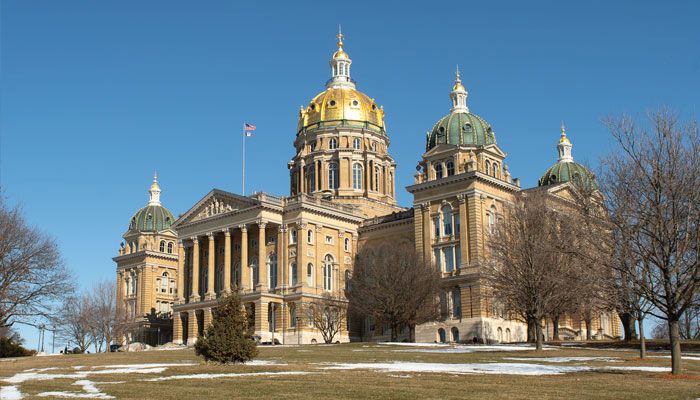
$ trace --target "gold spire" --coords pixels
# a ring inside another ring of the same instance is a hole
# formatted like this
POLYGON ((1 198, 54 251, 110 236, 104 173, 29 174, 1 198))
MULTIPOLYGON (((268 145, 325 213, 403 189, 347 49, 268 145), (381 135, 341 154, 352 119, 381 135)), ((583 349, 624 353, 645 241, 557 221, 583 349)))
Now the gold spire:
POLYGON ((160 195, 161 191, 157 180, 157 172, 154 171, 154 176, 152 184, 149 191, 149 205, 157 205, 157 206, 161 205, 160 200, 160 195))
POLYGON ((456 74, 455 83, 452 90, 455 91, 466 91, 466 90, 462 84, 459 68, 457 64, 456 70, 456 74))
POLYGON ((561 132, 561 136, 559 142, 560 143, 570 143, 569 139, 567 137, 566 132, 566 128, 564 123, 562 120, 560 127, 561 132))
POLYGON ((344 44, 343 40, 344 36, 342 33, 341 26, 339 23, 337 38, 337 43, 338 49, 333 55, 333 59, 349 59, 349 57, 347 53, 346 53, 343 48, 344 44))

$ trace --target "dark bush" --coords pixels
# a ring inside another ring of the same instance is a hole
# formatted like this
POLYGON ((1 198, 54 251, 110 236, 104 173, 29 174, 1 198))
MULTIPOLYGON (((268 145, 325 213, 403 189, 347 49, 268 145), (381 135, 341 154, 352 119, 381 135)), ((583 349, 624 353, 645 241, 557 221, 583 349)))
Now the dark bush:
POLYGON ((223 363, 240 363, 250 360, 257 355, 257 345, 248 327, 248 319, 237 292, 220 299, 218 307, 213 310, 213 316, 212 325, 206 329, 205 336, 198 339, 195 345, 195 352, 206 360, 223 363))
POLYGON ((2 337, 0 340, 0 358, 11 357, 31 356, 36 352, 27 349, 23 347, 20 343, 16 342, 11 338, 7 337, 2 337))

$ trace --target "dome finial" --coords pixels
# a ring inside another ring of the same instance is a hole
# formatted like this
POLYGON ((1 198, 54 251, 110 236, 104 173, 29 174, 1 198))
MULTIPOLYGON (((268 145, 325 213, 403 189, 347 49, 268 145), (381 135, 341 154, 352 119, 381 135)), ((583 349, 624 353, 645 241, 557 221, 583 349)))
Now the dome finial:
POLYGON ((338 87, 336 86, 351 87, 355 88, 350 76, 350 67, 352 63, 348 55, 343 48, 344 45, 341 25, 338 26, 337 43, 338 50, 333 55, 330 61, 332 76, 331 80, 327 82, 327 87, 338 87))
POLYGON ((457 64, 456 71, 455 82, 452 89, 450 96, 452 100, 453 104, 452 111, 469 112, 466 101, 468 94, 462 83, 459 67, 457 64))
POLYGON ((154 176, 152 184, 149 191, 149 200, 148 205, 153 205, 160 206, 161 204, 160 199, 160 195, 161 191, 157 180, 157 172, 154 172, 154 176))
POLYGON ((343 43, 343 39, 344 35, 342 33, 341 23, 338 26, 338 33, 336 36, 338 40, 337 42, 338 46, 338 48, 342 50, 343 43))
POLYGON ((558 152, 559 156, 559 162, 573 162, 572 151, 573 146, 566 134, 566 128, 562 120, 560 127, 561 133, 560 139, 557 145, 558 152))

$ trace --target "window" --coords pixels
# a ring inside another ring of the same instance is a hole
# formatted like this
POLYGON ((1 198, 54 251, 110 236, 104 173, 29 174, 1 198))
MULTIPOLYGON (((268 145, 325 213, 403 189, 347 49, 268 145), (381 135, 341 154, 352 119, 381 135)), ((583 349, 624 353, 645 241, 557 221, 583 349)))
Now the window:
POLYGON ((314 141, 310 143, 310 151, 312 151, 312 152, 316 150, 316 141, 314 141))
POLYGON ((332 287, 331 285, 332 283, 333 258, 331 255, 327 255, 324 257, 323 274, 323 284, 324 290, 330 291, 332 287))
POLYGON ((360 150, 360 139, 358 138, 354 138, 352 144, 353 149, 360 150))
POLYGON ((307 177, 308 182, 307 186, 310 192, 312 192, 316 190, 315 183, 316 185, 315 172, 315 165, 313 165, 308 168, 307 177))
POLYGON ((349 252, 350 250, 350 240, 349 238, 345 238, 344 241, 344 251, 349 252))
POLYGON ((461 288, 457 287, 452 290, 452 306, 453 304, 452 314, 453 318, 460 318, 462 317, 461 312, 461 294, 460 289, 461 288))
POLYGON ((171 242, 169 242, 167 246, 167 252, 170 254, 174 253, 173 252, 173 243, 171 242))
POLYGON ((454 247, 452 246, 448 246, 443 249, 444 254, 445 266, 445 272, 452 272, 454 268, 454 247))
POLYGON ((352 168, 353 184, 353 189, 359 190, 362 189, 362 165, 359 163, 354 163, 352 168))
POLYGON ((274 332, 276 328, 276 326, 275 303, 268 303, 268 322, 269 332, 274 332))
POLYGON ((160 247, 159 248, 160 252, 165 252, 165 241, 161 241, 160 243, 160 247))
POLYGON ((455 173, 454 167, 454 163, 451 161, 446 162, 447 176, 453 176, 455 173))
POLYGON ((215 283, 215 292, 218 293, 222 291, 223 290, 224 276, 224 270, 223 265, 218 265, 220 266, 216 266, 215 283))
POLYGON ((345 290, 348 291, 350 290, 350 280, 351 278, 350 271, 346 269, 344 274, 345 290))
POLYGON ((456 245, 455 248, 455 267, 456 269, 460 269, 461 263, 461 245, 456 245))
POLYGON ((490 173, 490 161, 486 160, 485 165, 485 172, 488 176, 490 173))
POLYGON ((488 217, 489 230, 492 234, 494 232, 496 213, 496 207, 492 205, 490 209, 489 218, 488 217))
POLYGON ((296 286, 298 282, 298 277, 297 266, 296 262, 292 262, 290 269, 290 276, 291 284, 292 286, 296 286))
POLYGON ((307 286, 309 287, 313 287, 314 285, 314 268, 312 263, 309 263, 307 266, 307 286))
POLYGON ((296 305, 292 302, 289 306, 289 326, 292 328, 296 328, 297 324, 297 318, 296 305))
POLYGON ((460 218, 460 214, 453 214, 454 223, 455 227, 455 234, 459 234, 460 232, 461 227, 460 218))
POLYGON ((449 205, 445 205, 442 210, 442 223, 443 221, 444 232, 445 236, 450 236, 453 234, 452 229, 452 210, 450 206, 449 205))
POLYGON ((334 163, 330 163, 328 167, 329 171, 328 182, 328 188, 332 190, 337 189, 338 189, 339 185, 339 175, 338 164, 334 163))
POLYGON ((257 259, 253 259, 250 264, 252 285, 253 289, 259 282, 259 268, 258 264, 257 259))
POLYGON ((335 138, 331 138, 329 141, 329 149, 333 150, 337 148, 337 140, 335 138))
POLYGON ((441 258, 441 253, 440 249, 434 249, 434 260, 436 267, 438 271, 442 271, 441 258))
POLYGON ((436 164, 434 168, 435 168, 436 179, 439 179, 443 177, 443 169, 442 164, 438 164, 440 163, 436 164))
POLYGON ((277 255, 273 253, 269 255, 268 259, 269 283, 269 289, 275 289, 278 283, 277 266, 277 255))
POLYGON ((161 282, 161 292, 163 293, 167 293, 168 289, 169 279, 169 274, 166 272, 165 271, 162 275, 161 282))
POLYGON ((328 244, 333 244, 333 238, 334 237, 327 235, 325 237, 325 243, 328 244))
POLYGON ((138 278, 137 274, 133 271, 131 273, 131 295, 135 295, 137 293, 138 285, 138 278))
POLYGON ((433 220, 434 233, 434 237, 437 238, 441 237, 440 221, 439 217, 434 217, 433 220))
POLYGON ((380 170, 379 166, 375 166, 374 173, 374 183, 373 181, 374 187, 374 191, 379 191, 380 170))
POLYGON ((313 244, 313 232, 310 228, 308 231, 307 229, 307 243, 312 244, 313 244))
POLYGON ((296 228, 292 228, 290 231, 290 244, 296 244, 297 242, 297 232, 296 228))

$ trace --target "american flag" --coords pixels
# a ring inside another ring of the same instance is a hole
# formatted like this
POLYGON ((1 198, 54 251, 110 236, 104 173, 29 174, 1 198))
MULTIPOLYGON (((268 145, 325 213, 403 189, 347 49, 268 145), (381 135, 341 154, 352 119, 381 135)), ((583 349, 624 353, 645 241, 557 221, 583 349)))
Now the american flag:
POLYGON ((252 136, 252 132, 256 130, 256 126, 252 124, 246 123, 244 123, 244 132, 247 137, 248 137, 252 136))

